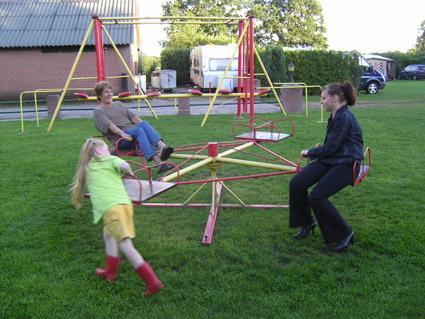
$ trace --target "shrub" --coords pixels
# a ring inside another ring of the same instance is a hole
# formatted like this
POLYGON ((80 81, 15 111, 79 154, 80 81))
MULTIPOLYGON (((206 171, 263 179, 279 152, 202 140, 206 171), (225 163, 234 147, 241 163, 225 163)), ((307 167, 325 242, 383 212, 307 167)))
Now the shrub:
MULTIPOLYGON (((152 72, 155 71, 156 68, 161 66, 161 62, 159 57, 153 56, 144 56, 143 54, 143 63, 142 65, 143 67, 141 71, 141 74, 146 74, 147 81, 150 81, 151 75, 152 72)), ((139 69, 140 71, 140 66, 139 69)))
POLYGON ((177 78, 177 84, 181 85, 182 84, 188 84, 190 81, 190 54, 191 48, 180 48, 166 47, 161 52, 161 65, 163 69, 171 69, 176 70, 177 78))
MULTIPOLYGON (((272 82, 272 83, 283 82, 287 81, 286 68, 286 61, 284 52, 282 48, 278 46, 274 45, 270 45, 259 49, 258 52, 266 70, 272 82)), ((261 85, 265 86, 269 85, 265 77, 266 76, 255 76, 261 81, 261 85)), ((255 73, 263 73, 263 72, 259 63, 256 58, 255 73)))
POLYGON ((324 85, 331 82, 339 82, 348 81, 352 82, 354 86, 358 86, 362 72, 362 70, 358 63, 358 55, 353 52, 348 53, 333 51, 316 50, 312 51, 297 50, 295 51, 285 51, 286 59, 288 63, 292 62, 295 64, 294 79, 297 82, 303 82, 312 85, 324 85))

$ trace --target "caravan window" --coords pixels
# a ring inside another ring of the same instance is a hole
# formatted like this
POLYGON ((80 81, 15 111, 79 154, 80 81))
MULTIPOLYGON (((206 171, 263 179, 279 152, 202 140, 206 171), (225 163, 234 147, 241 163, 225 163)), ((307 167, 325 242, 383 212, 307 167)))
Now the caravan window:
MULTIPOLYGON (((209 62, 209 69, 212 71, 225 71, 226 68, 230 60, 231 59, 210 59, 209 62)), ((231 69, 229 70, 236 71, 238 70, 238 63, 237 59, 234 59, 232 62, 231 69)))

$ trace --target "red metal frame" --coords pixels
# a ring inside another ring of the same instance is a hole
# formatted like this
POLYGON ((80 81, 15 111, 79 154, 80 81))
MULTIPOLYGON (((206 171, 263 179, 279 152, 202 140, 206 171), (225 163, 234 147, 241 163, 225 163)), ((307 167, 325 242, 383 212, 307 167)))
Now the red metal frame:
POLYGON ((92 18, 94 19, 94 23, 95 41, 96 57, 97 75, 98 81, 102 81, 106 80, 106 69, 105 65, 104 48, 103 35, 102 26, 102 22, 98 19, 97 15, 92 18))
MULTIPOLYGON (((219 166, 215 166, 209 167, 211 171, 211 175, 209 178, 193 180, 180 180, 180 176, 177 176, 175 186, 181 185, 200 184, 205 184, 210 183, 212 186, 213 195, 211 203, 146 203, 134 202, 134 204, 149 207, 161 207, 170 208, 174 207, 178 208, 187 207, 197 208, 206 207, 210 208, 208 219, 206 223, 202 239, 202 243, 209 246, 212 242, 216 221, 220 208, 253 208, 258 209, 263 208, 267 209, 278 208, 288 208, 288 205, 254 204, 244 204, 241 200, 241 204, 232 204, 220 203, 223 188, 228 188, 224 184, 224 182, 267 177, 292 174, 296 173, 301 169, 299 165, 277 154, 256 142, 253 142, 253 145, 275 158, 276 162, 295 167, 296 171, 278 171, 258 173, 249 175, 226 177, 220 177, 216 174, 219 166)), ((220 148, 231 148, 239 146, 247 142, 237 141, 231 141, 229 142, 211 142, 206 144, 193 144, 180 146, 175 149, 176 153, 190 150, 196 152, 193 157, 203 152, 208 151, 208 157, 218 157, 220 148)), ((176 167, 176 171, 184 166, 189 161, 194 158, 189 157, 176 167)), ((244 157, 247 153, 242 149, 237 151, 243 153, 244 157)))
POLYGON ((357 162, 354 163, 353 168, 353 186, 359 185, 365 178, 369 171, 371 167, 371 151, 369 147, 367 147, 364 153, 364 157, 361 163, 359 174, 356 174, 357 162), (365 159, 367 156, 367 167, 365 167, 365 159))
POLYGON ((253 125, 255 124, 255 119, 254 98, 254 75, 255 71, 254 60, 254 17, 250 15, 249 20, 249 60, 250 58, 249 66, 250 84, 249 82, 250 88, 249 87, 250 96, 250 124, 253 125))

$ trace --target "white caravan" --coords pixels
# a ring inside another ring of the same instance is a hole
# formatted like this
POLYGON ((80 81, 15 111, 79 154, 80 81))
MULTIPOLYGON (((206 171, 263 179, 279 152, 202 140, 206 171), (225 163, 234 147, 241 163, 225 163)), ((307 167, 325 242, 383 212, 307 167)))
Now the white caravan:
MULTIPOLYGON (((230 44, 228 45, 211 45, 199 46, 192 49, 190 53, 191 66, 190 69, 190 78, 193 83, 203 89, 216 88, 220 82, 221 79, 235 49, 236 44, 230 44)), ((237 85, 238 65, 237 53, 236 53, 230 69, 225 78, 222 87, 224 89, 233 90, 237 85)))

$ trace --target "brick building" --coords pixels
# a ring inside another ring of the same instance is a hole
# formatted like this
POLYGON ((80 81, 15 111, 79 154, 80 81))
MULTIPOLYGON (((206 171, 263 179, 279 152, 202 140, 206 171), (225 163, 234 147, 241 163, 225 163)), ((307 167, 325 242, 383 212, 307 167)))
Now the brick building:
MULTIPOLYGON (((138 16, 137 0, 0 0, 0 98, 17 98, 21 92, 26 90, 63 88, 75 60, 82 41, 93 15, 113 17, 138 16)), ((134 25, 108 25, 107 29, 130 69, 134 72, 136 67, 138 50, 140 45, 137 29, 134 25)), ((92 33, 73 77, 97 76, 94 43, 94 36, 92 33)), ((113 49, 105 38, 105 49, 106 71, 107 76, 114 76, 121 75, 127 72, 113 49)), ((71 88, 91 88, 97 80, 78 80, 72 81, 71 88)), ((112 79, 111 82, 117 91, 129 84, 121 79, 112 79)))

